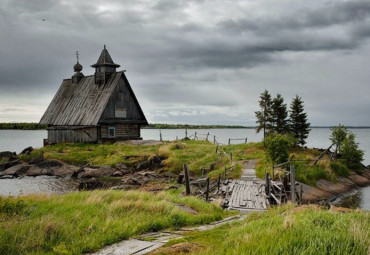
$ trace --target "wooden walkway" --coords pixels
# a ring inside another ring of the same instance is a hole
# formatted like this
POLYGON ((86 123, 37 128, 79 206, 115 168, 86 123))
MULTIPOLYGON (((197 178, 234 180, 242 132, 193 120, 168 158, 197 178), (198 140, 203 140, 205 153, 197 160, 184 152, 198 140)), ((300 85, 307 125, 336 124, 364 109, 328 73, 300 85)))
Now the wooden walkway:
POLYGON ((254 211, 265 211, 269 205, 265 192, 265 184, 263 180, 257 180, 255 170, 256 160, 250 160, 244 164, 242 173, 241 180, 234 180, 229 182, 226 187, 223 187, 224 192, 225 196, 224 203, 225 205, 226 203, 229 210, 237 210, 243 213, 248 213, 254 211))
POLYGON ((229 201, 229 210, 238 210, 243 213, 254 211, 263 211, 267 210, 268 202, 265 195, 265 185, 261 183, 254 181, 248 181, 238 180, 230 183, 229 186, 229 191, 231 194, 229 201))

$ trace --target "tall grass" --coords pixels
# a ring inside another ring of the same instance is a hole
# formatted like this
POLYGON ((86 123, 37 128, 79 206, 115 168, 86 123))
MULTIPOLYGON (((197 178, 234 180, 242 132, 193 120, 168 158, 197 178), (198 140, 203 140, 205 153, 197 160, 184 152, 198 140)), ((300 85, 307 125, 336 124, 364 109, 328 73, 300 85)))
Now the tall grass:
MULTIPOLYGON (((316 206, 305 206, 293 208, 290 204, 282 207, 270 209, 267 213, 252 213, 242 222, 226 225, 213 230, 195 234, 190 234, 186 238, 172 242, 167 246, 171 246, 175 243, 193 244, 193 248, 188 254, 344 254, 366 255, 370 250, 370 213, 363 211, 352 211, 348 213, 335 212, 321 209, 316 206)), ((160 249, 157 254, 170 254, 174 251, 169 248, 160 249)))
POLYGON ((147 192, 131 191, 94 191, 90 192, 73 193, 59 196, 34 195, 18 198, 0 198, 0 254, 77 254, 94 251, 104 246, 145 232, 156 231, 167 228, 177 228, 188 225, 206 224, 223 218, 227 214, 214 204, 210 204, 193 197, 183 197, 176 192, 162 192, 155 195, 147 192), (175 204, 182 204, 195 210, 199 213, 193 214, 182 210, 175 204))

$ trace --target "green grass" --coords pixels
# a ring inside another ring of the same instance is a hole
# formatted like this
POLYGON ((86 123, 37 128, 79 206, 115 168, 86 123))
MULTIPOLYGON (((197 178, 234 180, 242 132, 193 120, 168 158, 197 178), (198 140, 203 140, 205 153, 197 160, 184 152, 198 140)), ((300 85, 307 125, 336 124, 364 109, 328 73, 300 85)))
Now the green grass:
POLYGON ((172 241, 164 248, 163 248, 152 254, 173 254, 175 246, 180 247, 182 244, 191 248, 188 254, 308 254, 347 254, 366 255, 370 250, 370 213, 365 211, 352 211, 348 213, 335 212, 322 209, 316 206, 305 206, 294 208, 290 205, 286 205, 279 208, 273 208, 265 213, 251 213, 244 221, 222 226, 216 229, 203 232, 193 233, 179 240, 172 241))
POLYGON ((0 254, 77 254, 94 251, 104 246, 142 233, 170 228, 175 229, 185 226, 209 223, 221 219, 228 214, 216 205, 207 203, 194 197, 184 197, 179 195, 179 191, 173 192, 162 192, 157 194, 135 191, 93 191, 67 194, 59 196, 53 195, 32 195, 19 198, 0 198, 0 254), (191 214, 180 209, 176 204, 182 204, 196 210, 199 214, 191 214))
MULTIPOLYGON (((21 155, 20 158, 26 161, 42 156, 47 159, 55 159, 63 161, 70 164, 79 165, 101 166, 108 165, 115 167, 119 163, 134 168, 141 162, 145 161, 155 156, 160 156, 164 158, 163 165, 164 170, 178 175, 183 169, 183 164, 188 163, 191 176, 197 176, 201 175, 203 169, 208 170, 208 177, 213 179, 218 178, 218 174, 224 174, 224 168, 231 166, 229 154, 232 153, 233 160, 239 162, 251 159, 257 159, 256 175, 260 178, 264 178, 267 171, 271 174, 272 168, 272 162, 267 160, 265 151, 262 143, 254 143, 218 146, 218 150, 226 153, 216 154, 216 145, 206 141, 190 140, 184 141, 163 142, 162 144, 140 146, 127 143, 105 144, 59 144, 42 148, 32 151, 30 155, 21 155), (210 169, 213 164, 213 170, 210 169)), ((315 185, 317 180, 321 178, 336 181, 336 176, 347 176, 345 169, 338 167, 335 163, 331 165, 327 155, 314 167, 313 162, 321 152, 311 149, 298 149, 291 152, 290 156, 294 154, 294 159, 299 161, 294 163, 296 170, 296 176, 297 180, 310 185, 315 185)), ((240 178, 242 168, 239 164, 235 170, 227 176, 231 178, 240 178)))
MULTIPOLYGON (((157 145, 138 146, 126 143, 120 144, 57 144, 32 151, 30 155, 20 155, 21 160, 29 161, 42 155, 46 159, 53 159, 60 160, 67 163, 80 166, 88 164, 91 166, 101 166, 106 165, 115 166, 120 163, 135 168, 138 164, 155 156, 160 156, 165 158, 163 167, 166 171, 178 174, 183 170, 183 164, 188 163, 191 176, 198 176, 202 173, 202 168, 210 170, 212 164, 214 167, 209 176, 215 179, 218 173, 223 173, 225 167, 231 166, 229 156, 216 154, 216 145, 206 141, 199 141, 189 140, 187 141, 181 141, 167 142, 157 145)), ((247 145, 233 145, 219 147, 228 152, 232 151, 234 160, 238 160, 252 158, 261 153, 260 149, 255 149, 252 143, 247 145)), ((237 166, 236 171, 229 176, 236 178, 240 176, 241 166, 237 166)))

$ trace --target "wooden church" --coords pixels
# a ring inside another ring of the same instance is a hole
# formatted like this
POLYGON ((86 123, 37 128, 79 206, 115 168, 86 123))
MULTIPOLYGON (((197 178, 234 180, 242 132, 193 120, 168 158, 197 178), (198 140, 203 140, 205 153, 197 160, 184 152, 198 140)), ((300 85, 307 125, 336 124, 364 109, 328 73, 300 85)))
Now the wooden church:
POLYGON ((120 65, 114 63, 105 45, 97 62, 90 67, 95 68, 95 75, 85 76, 81 73, 83 67, 79 62, 77 52, 77 63, 73 66, 75 73, 70 79, 64 79, 57 92, 40 121, 41 124, 47 124, 48 137, 43 144, 52 144, 64 142, 74 143, 81 142, 89 142, 93 143, 112 142, 119 140, 140 139, 140 127, 144 125, 148 125, 146 118, 126 77, 124 71, 115 71, 120 65))

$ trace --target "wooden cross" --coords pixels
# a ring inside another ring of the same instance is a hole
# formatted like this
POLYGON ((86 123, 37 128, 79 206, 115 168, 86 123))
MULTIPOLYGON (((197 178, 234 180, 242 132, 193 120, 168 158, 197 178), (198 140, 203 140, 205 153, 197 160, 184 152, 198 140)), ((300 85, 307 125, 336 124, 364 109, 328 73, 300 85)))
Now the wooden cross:
POLYGON ((76 53, 77 61, 79 61, 79 52, 77 50, 76 53))

